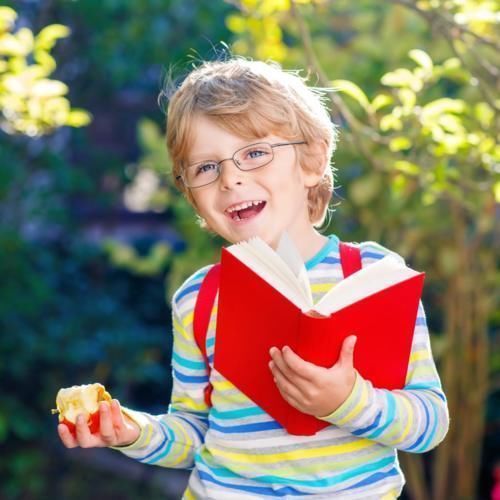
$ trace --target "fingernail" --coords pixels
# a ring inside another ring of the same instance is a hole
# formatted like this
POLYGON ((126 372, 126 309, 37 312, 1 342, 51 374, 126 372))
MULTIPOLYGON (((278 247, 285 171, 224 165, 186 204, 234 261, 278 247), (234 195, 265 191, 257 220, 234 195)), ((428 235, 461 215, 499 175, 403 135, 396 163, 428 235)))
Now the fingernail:
POLYGON ((103 402, 101 402, 100 405, 100 410, 105 412, 106 411, 108 410, 108 406, 107 403, 103 402))

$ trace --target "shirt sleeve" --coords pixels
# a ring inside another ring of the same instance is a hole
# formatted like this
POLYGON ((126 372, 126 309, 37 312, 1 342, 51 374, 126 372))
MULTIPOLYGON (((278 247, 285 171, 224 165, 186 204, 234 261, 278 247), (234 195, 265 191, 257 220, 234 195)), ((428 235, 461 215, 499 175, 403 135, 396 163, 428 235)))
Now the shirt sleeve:
MULTIPOLYGON (((415 453, 422 453, 430 450, 439 444, 445 437, 449 426, 449 418, 447 402, 432 355, 430 340, 424 308, 420 301, 416 320, 409 365, 404 388, 400 390, 390 390, 377 388, 357 372, 353 389, 347 399, 332 413, 320 419, 347 430, 357 436, 366 438, 397 449, 415 453)), ((363 263, 380 259, 389 252, 405 262, 402 257, 373 242, 367 242, 362 248, 363 263)))
POLYGON ((367 438, 388 446, 409 452, 420 453, 425 452, 435 447, 444 439, 449 427, 449 417, 447 403, 432 355, 430 340, 424 309, 420 302, 418 310, 405 386, 402 390, 388 390, 374 387, 371 382, 365 379, 358 373, 352 392, 341 406, 332 413, 320 419, 347 430, 357 436, 367 438))
MULTIPOLYGON (((172 369, 173 384, 171 402, 166 414, 155 415, 124 408, 123 412, 140 426, 140 435, 135 442, 127 446, 113 448, 132 458, 144 463, 173 468, 192 468, 194 464, 194 456, 203 443, 208 426, 208 408, 204 399, 204 390, 209 381, 208 371, 203 357, 194 339, 192 326, 193 314, 193 306, 183 314, 179 311, 175 296, 172 305, 173 333, 173 346, 172 369)), ((191 285, 187 290, 195 288, 191 285)), ((193 300, 187 301, 193 304, 193 300)))

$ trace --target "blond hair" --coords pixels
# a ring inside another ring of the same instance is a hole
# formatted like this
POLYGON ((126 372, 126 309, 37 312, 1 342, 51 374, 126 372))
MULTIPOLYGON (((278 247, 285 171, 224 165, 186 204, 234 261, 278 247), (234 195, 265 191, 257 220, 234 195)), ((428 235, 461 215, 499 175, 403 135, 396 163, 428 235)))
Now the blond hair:
POLYGON ((309 219, 313 225, 320 226, 324 221, 333 190, 333 172, 330 166, 330 158, 336 146, 337 132, 324 103, 321 89, 306 86, 306 79, 299 76, 298 72, 285 71, 277 63, 248 60, 240 57, 233 57, 224 61, 205 62, 191 72, 169 99, 166 137, 167 145, 173 164, 173 173, 176 185, 185 195, 190 203, 194 205, 192 196, 179 177, 186 166, 192 140, 190 132, 193 121, 200 114, 207 116, 219 126, 231 133, 253 140, 274 134, 289 140, 303 140, 308 144, 296 149, 299 165, 307 172, 313 172, 322 175, 321 181, 308 191, 308 203, 309 219))

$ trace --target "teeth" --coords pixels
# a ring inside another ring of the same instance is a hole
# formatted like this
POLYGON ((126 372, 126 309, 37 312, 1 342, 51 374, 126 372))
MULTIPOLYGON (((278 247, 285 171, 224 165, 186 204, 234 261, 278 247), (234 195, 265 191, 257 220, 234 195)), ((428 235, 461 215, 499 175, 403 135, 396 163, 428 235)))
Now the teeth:
POLYGON ((235 211, 242 210, 251 206, 256 205, 263 203, 263 201, 250 201, 248 202, 244 202, 227 209, 226 212, 231 213, 235 211))

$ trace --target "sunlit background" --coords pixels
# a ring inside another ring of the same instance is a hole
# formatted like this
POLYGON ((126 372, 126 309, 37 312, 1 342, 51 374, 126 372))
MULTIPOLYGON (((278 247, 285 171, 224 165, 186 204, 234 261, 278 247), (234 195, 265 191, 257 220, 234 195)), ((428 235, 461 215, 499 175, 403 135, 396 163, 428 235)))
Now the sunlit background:
POLYGON ((449 401, 452 427, 444 443, 427 455, 398 454, 407 479, 404 499, 489 499, 500 477, 500 356, 497 332, 500 321, 497 296, 499 235, 494 226, 500 198, 499 165, 499 6, 496 0, 232 0, 14 0, 0 5, 0 499, 92 499, 180 498, 189 472, 141 465, 109 449, 67 450, 58 441, 55 416, 50 414, 59 387, 99 381, 125 405, 155 413, 166 412, 170 396, 171 323, 169 302, 174 290, 197 268, 217 260, 222 242, 199 228, 192 210, 173 187, 164 138, 166 98, 161 92, 168 77, 179 79, 202 60, 228 57, 228 53, 278 61, 286 68, 301 69, 312 85, 327 88, 332 120, 340 127, 341 139, 335 158, 336 192, 325 233, 333 232, 346 241, 375 240, 402 254, 411 266, 427 273, 424 297, 436 360, 449 401))

